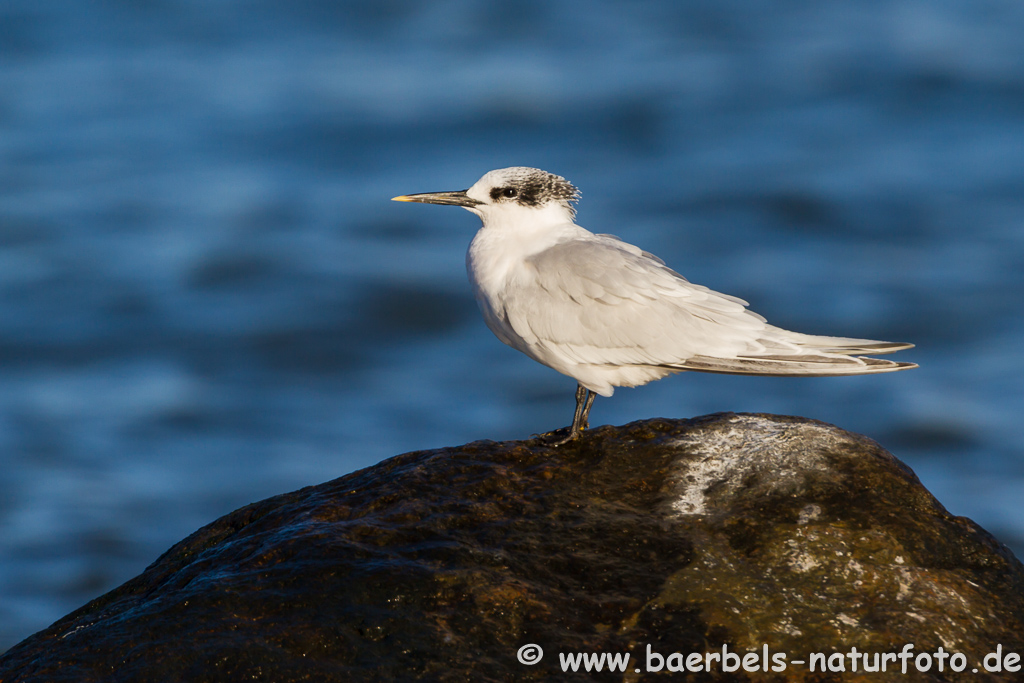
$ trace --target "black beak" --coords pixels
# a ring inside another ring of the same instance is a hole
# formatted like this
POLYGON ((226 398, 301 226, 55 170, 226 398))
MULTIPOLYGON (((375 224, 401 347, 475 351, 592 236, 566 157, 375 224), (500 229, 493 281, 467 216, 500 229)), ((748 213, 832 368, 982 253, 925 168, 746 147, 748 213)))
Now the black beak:
POLYGON ((452 205, 466 207, 473 207, 484 203, 468 197, 465 190, 461 191, 443 192, 414 194, 395 197, 391 201, 428 203, 444 205, 452 205))

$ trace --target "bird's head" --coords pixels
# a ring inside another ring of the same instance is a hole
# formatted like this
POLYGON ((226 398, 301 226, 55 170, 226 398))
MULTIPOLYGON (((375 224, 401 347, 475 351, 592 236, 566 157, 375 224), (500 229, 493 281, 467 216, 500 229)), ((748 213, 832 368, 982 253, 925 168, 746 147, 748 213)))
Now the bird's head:
POLYGON ((575 215, 574 204, 580 196, 579 190, 563 178, 539 169, 524 167, 511 167, 488 172, 469 189, 462 191, 415 194, 395 197, 394 201, 429 203, 461 206, 481 217, 485 225, 493 223, 514 222, 521 220, 535 222, 547 218, 553 221, 572 221, 575 215))

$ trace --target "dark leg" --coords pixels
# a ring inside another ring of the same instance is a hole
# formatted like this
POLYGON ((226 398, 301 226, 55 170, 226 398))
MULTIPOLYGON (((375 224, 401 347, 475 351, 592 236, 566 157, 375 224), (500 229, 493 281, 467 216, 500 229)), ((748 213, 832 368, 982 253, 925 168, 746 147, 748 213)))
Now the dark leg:
POLYGON ((576 438, 580 431, 586 428, 586 421, 587 419, 585 405, 589 391, 580 384, 578 384, 575 396, 576 402, 575 412, 570 431, 571 438, 576 438))
POLYGON ((575 394, 576 400, 576 406, 573 421, 567 436, 561 439, 551 442, 551 445, 562 445, 578 438, 582 430, 587 429, 589 425, 589 413, 593 404, 596 395, 582 386, 579 383, 575 394))
POLYGON ((596 395, 593 391, 586 390, 586 402, 582 412, 582 416, 580 422, 580 430, 585 430, 589 428, 589 414, 595 399, 596 395))

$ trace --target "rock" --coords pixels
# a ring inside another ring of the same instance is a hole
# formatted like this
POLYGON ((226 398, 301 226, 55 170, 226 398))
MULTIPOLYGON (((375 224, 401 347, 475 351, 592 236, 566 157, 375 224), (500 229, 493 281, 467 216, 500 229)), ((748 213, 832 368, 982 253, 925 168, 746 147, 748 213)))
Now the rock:
POLYGON ((901 681, 1022 680, 1014 656, 1024 652, 1024 568, 1009 550, 968 519, 952 516, 925 490, 911 470, 870 440, 819 422, 779 416, 720 414, 692 420, 654 420, 588 431, 580 442, 556 450, 534 442, 477 442, 462 447, 404 454, 334 481, 249 505, 199 530, 163 555, 141 575, 12 648, 0 658, 0 681, 394 681, 645 680, 760 681, 901 681), (562 671, 561 660, 576 653, 631 654, 624 672, 586 672, 562 671), (888 674, 863 673, 865 661, 849 656, 853 647, 870 655, 900 652, 913 644, 905 660, 885 660, 888 674), (527 644, 541 645, 544 658, 530 666, 516 657, 527 644), (711 673, 676 673, 700 661, 711 673), (897 673, 906 660, 910 674, 897 673))

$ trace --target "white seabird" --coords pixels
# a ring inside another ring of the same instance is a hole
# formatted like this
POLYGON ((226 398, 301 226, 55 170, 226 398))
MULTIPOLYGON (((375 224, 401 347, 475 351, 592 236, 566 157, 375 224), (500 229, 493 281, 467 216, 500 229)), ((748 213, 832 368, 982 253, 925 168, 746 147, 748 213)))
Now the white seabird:
POLYGON ((916 364, 864 357, 856 354, 885 354, 911 348, 913 344, 800 334, 769 325, 763 317, 747 309, 745 301, 689 282, 657 257, 611 235, 594 234, 576 224, 573 205, 580 192, 564 178, 535 168, 515 167, 489 171, 468 190, 404 195, 393 200, 461 206, 480 217, 482 224, 467 252, 467 268, 478 304, 491 331, 506 344, 577 381, 576 410, 568 435, 557 444, 574 439, 586 428, 595 393, 610 398, 616 386, 637 386, 682 371, 784 376, 817 376, 880 373, 915 368, 916 364))

